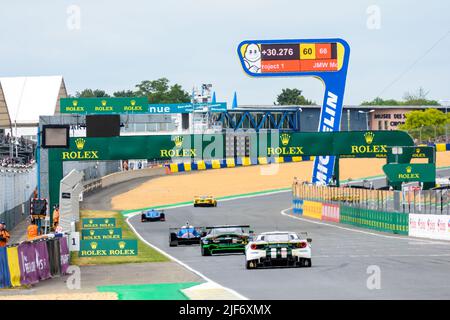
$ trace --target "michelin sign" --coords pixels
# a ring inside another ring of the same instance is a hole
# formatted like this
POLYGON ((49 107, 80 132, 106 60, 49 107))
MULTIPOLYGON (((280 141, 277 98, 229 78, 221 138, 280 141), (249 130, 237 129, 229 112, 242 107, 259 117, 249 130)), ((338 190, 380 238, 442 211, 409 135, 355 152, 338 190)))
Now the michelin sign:
MULTIPOLYGON (((247 40, 240 43, 237 49, 238 55, 243 69, 246 74, 253 77, 305 76, 311 76, 321 79, 325 86, 325 90, 318 131, 323 132, 339 131, 342 113, 343 100, 350 50, 348 43, 341 39, 303 39, 281 40, 247 40)), ((317 156, 314 161, 312 183, 327 184, 331 179, 333 173, 335 156, 317 156)))

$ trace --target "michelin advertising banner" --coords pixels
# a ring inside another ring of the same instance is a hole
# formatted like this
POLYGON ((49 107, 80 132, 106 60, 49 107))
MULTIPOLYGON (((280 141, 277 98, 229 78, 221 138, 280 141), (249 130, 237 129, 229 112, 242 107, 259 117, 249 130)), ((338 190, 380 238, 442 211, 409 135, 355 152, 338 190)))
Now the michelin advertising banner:
POLYGON ((442 215, 420 214, 409 214, 409 236, 426 238, 433 239, 450 240, 450 215, 442 215))

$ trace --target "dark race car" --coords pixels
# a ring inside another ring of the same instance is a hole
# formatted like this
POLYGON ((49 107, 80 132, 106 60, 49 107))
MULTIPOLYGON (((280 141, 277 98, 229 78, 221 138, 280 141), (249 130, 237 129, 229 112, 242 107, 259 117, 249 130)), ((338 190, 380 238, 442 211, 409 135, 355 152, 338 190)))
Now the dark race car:
POLYGON ((165 216, 164 211, 159 211, 154 209, 151 209, 147 210, 143 210, 141 213, 141 222, 154 221, 165 221, 165 216))
POLYGON ((174 247, 180 245, 200 244, 200 240, 202 236, 207 235, 203 228, 196 228, 191 225, 187 224, 179 228, 170 228, 169 230, 170 234, 169 239, 169 246, 174 247))
POLYGON ((253 231, 246 232, 246 229, 251 227, 248 225, 226 225, 222 226, 206 227, 207 234, 201 238, 201 252, 202 256, 208 256, 217 253, 245 253, 245 246, 252 238, 253 231))

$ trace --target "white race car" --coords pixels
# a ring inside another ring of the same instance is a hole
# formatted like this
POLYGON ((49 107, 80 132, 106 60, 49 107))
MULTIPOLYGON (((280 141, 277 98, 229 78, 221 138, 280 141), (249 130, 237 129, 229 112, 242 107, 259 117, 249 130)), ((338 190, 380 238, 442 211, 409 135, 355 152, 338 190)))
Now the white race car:
POLYGON ((278 231, 268 232, 259 234, 254 241, 249 242, 245 248, 246 264, 246 269, 252 269, 260 267, 277 266, 311 267, 311 244, 312 240, 306 237, 307 233, 301 233, 301 236, 294 232, 278 231))

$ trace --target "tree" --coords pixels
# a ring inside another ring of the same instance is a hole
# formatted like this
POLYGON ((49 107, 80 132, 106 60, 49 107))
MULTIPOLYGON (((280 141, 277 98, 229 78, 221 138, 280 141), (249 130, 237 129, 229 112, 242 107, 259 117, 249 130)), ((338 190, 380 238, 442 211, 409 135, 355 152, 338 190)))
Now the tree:
POLYGON ((167 98, 168 102, 173 103, 183 103, 190 102, 191 98, 191 97, 188 92, 184 91, 180 85, 176 84, 172 86, 171 86, 169 91, 167 95, 167 98))
POLYGON ((147 96, 149 103, 184 103, 190 101, 190 95, 185 91, 184 91, 180 85, 176 84, 169 86, 169 80, 166 78, 161 78, 159 79, 150 81, 150 80, 143 81, 136 86, 137 89, 136 94, 140 96, 147 96))
POLYGON ((438 106, 440 105, 437 101, 433 100, 429 100, 428 101, 427 96, 429 92, 424 90, 421 86, 419 89, 417 89, 415 93, 406 92, 404 95, 405 105, 421 105, 434 106, 438 106))
POLYGON ((117 91, 113 93, 113 96, 116 97, 135 97, 136 95, 136 93, 131 90, 120 90, 122 91, 117 91))
POLYGON ((450 122, 449 116, 439 110, 433 108, 429 108, 425 110, 419 110, 408 112, 406 115, 406 119, 405 124, 403 124, 401 128, 406 130, 415 129, 425 126, 440 126, 450 122))
POLYGON ((399 128, 407 131, 415 138, 421 138, 423 142, 423 140, 433 139, 437 137, 445 134, 445 126, 450 124, 450 115, 446 114, 441 111, 434 108, 429 108, 425 110, 419 110, 408 112, 406 115, 406 119, 405 124, 400 125, 399 128))
POLYGON ((377 97, 371 101, 364 101, 360 104, 363 105, 373 106, 372 105, 378 106, 387 106, 385 105, 392 106, 397 106, 401 104, 402 103, 394 99, 383 100, 382 98, 378 97, 377 97))
POLYGON ((282 93, 277 96, 277 101, 273 103, 276 105, 310 105, 315 104, 314 102, 305 98, 302 94, 302 90, 296 89, 297 88, 292 89, 286 88, 287 89, 282 89, 282 93))
POLYGON ((387 106, 385 105, 392 106, 408 105, 431 106, 439 106, 440 104, 436 101, 427 99, 428 91, 426 91, 421 87, 415 91, 417 92, 412 93, 410 92, 406 92, 403 97, 403 101, 398 101, 394 99, 389 99, 385 100, 379 97, 377 97, 371 101, 363 101, 360 105, 387 106))
POLYGON ((110 97, 104 90, 96 89, 95 90, 89 89, 85 89, 80 92, 77 91, 75 96, 78 98, 83 98, 102 97, 110 97))

